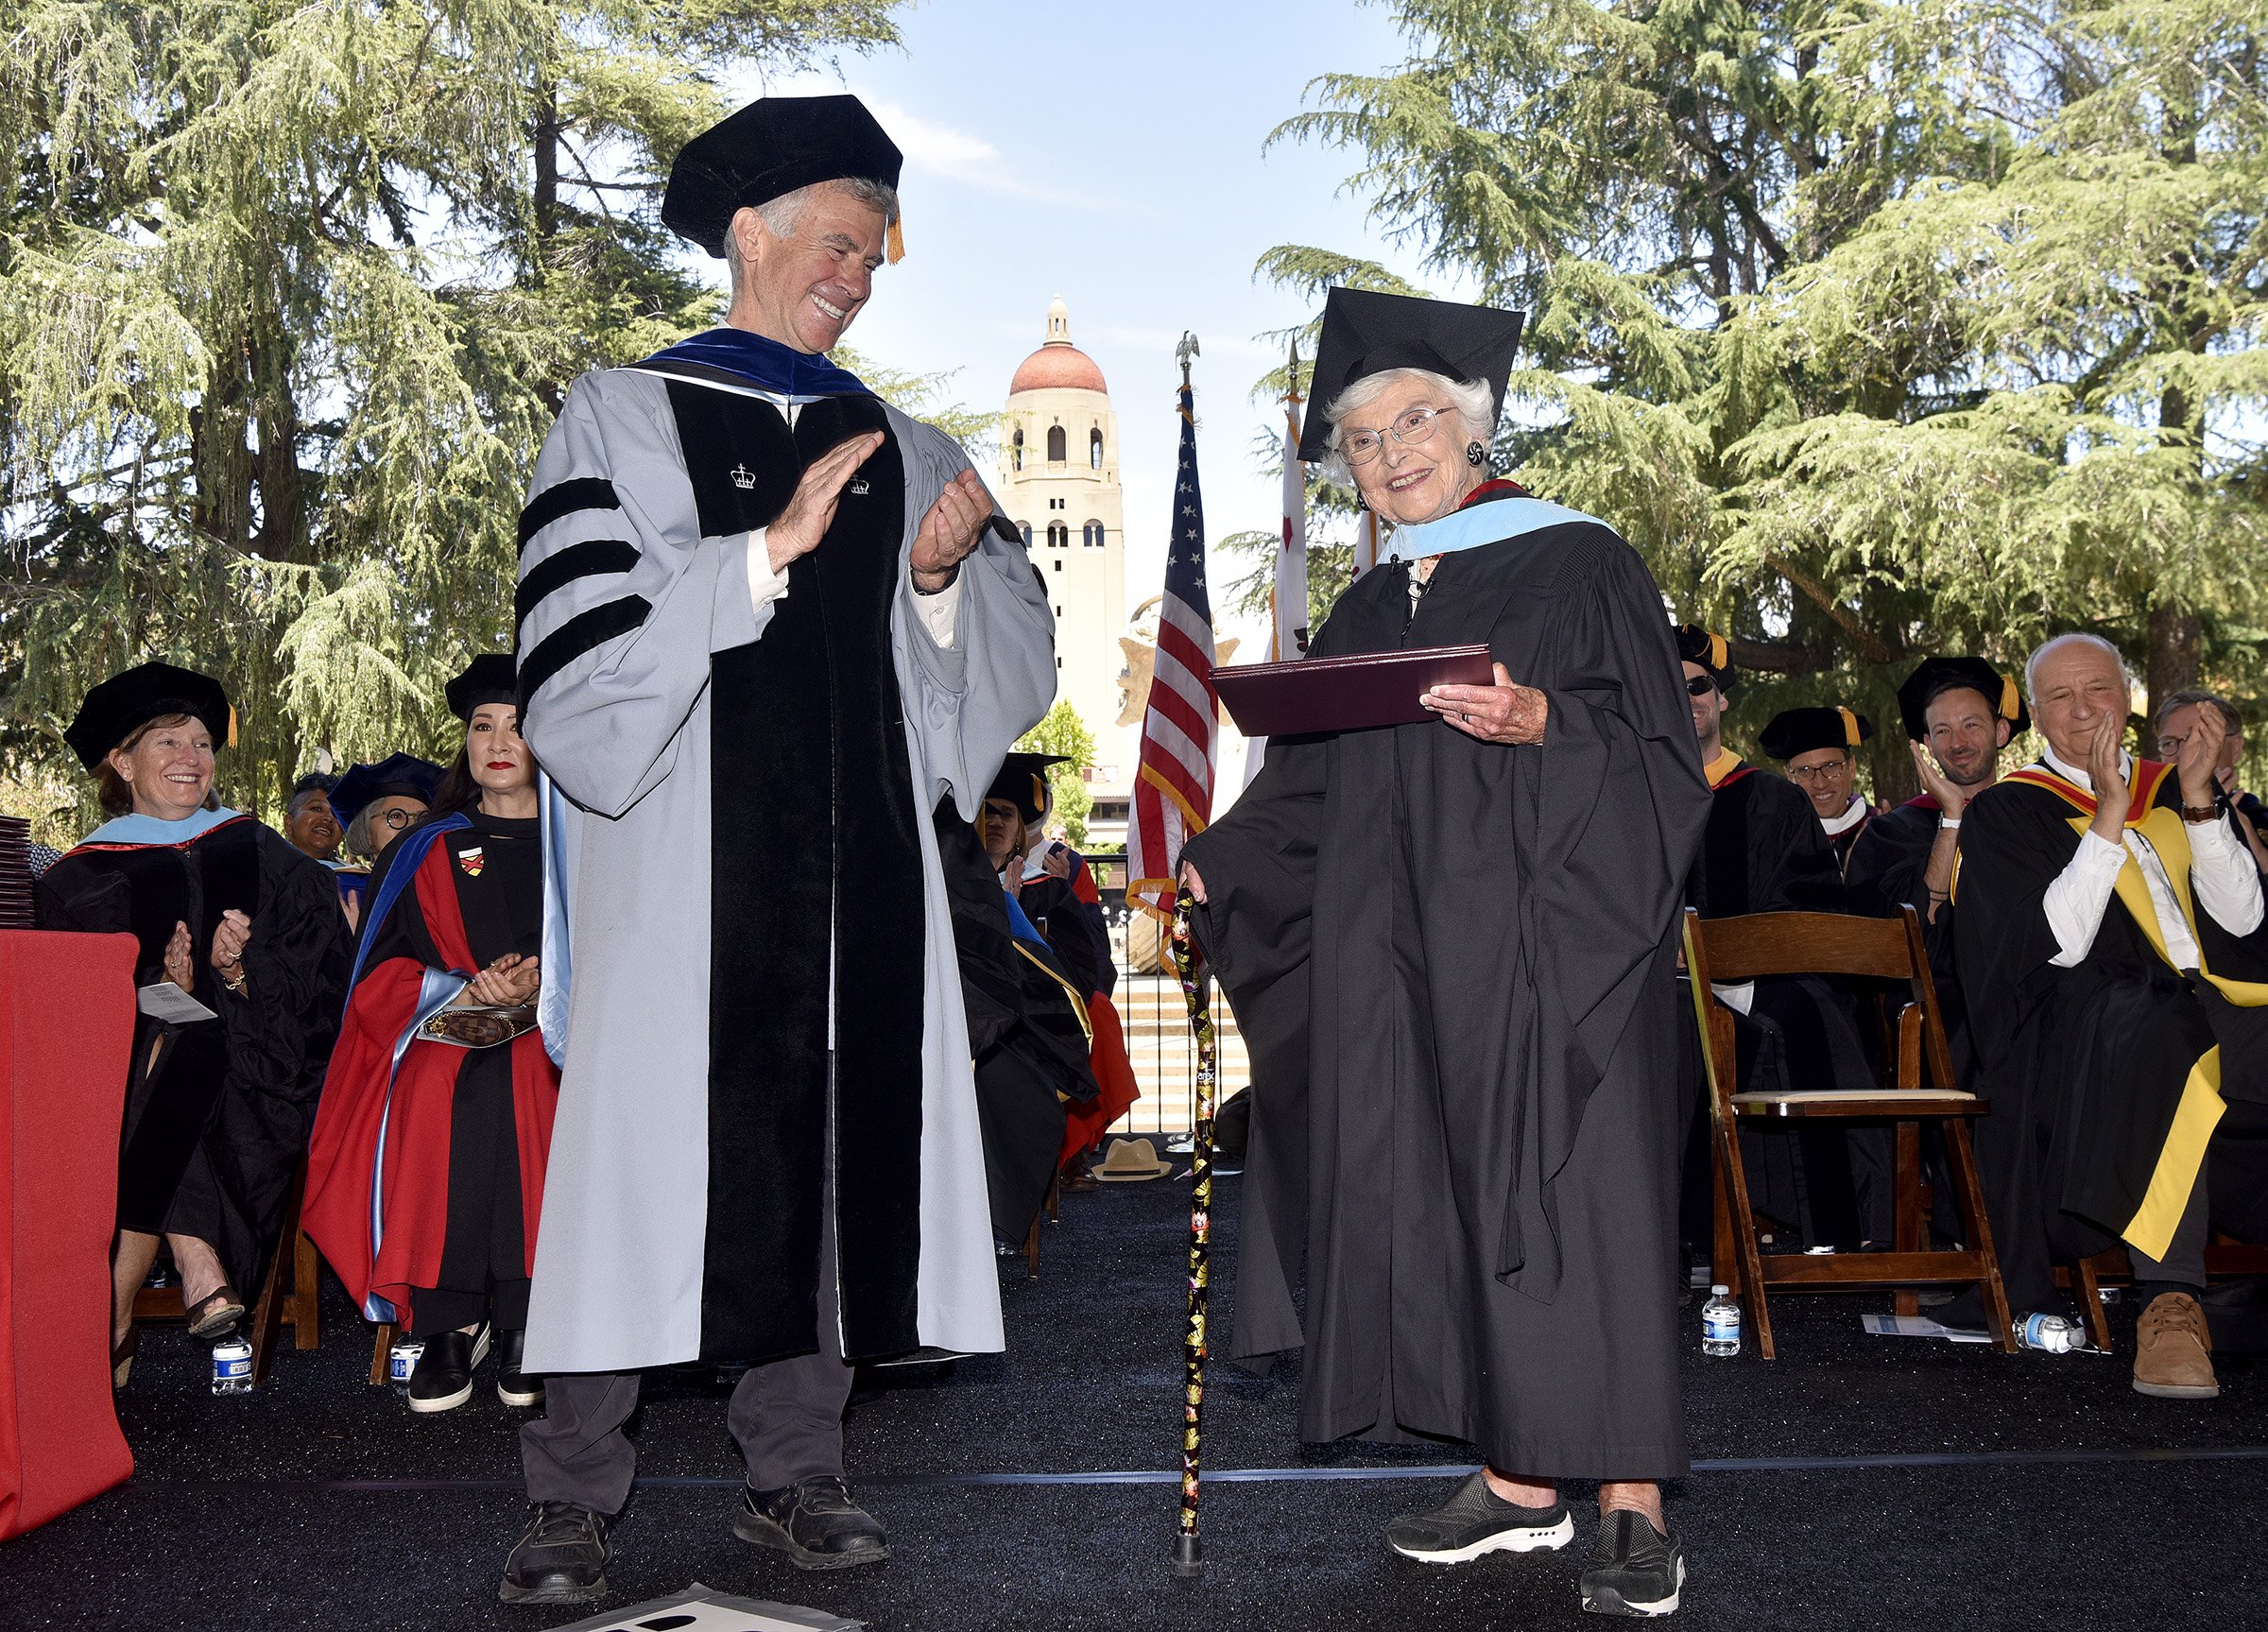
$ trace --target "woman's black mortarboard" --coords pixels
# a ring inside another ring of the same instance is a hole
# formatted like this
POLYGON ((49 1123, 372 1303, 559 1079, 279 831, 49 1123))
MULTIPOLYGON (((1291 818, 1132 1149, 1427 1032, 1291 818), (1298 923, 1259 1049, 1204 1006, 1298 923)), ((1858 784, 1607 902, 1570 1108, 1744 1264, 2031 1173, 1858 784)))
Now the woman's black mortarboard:
MULTIPOLYGON (((809 185, 833 180, 868 180, 897 187, 903 155, 857 96, 849 94, 814 96, 767 96, 747 106, 687 143, 674 162, 662 204, 662 222, 676 232, 721 259, 731 220, 739 209, 758 206, 809 185)), ((901 236, 893 224, 888 236, 888 259, 894 263, 903 254, 901 236)))
MULTIPOLYGON (((1351 385, 1371 375, 1397 369, 1423 369, 1460 383, 1486 381, 1500 411, 1524 318, 1524 314, 1447 301, 1335 287, 1329 289, 1298 452, 1300 459, 1314 463, 1326 457, 1331 429, 1322 410, 1351 385)), ((1496 427, 1473 428, 1485 440, 1496 427)))
POLYGON ((1737 678, 1730 663, 1728 645, 1724 637, 1693 624, 1674 625, 1674 634, 1681 661, 1694 663, 1707 670, 1720 692, 1729 697, 1737 684, 1737 678))
POLYGON ((2015 678, 2003 675, 1984 660, 1972 657, 1933 658, 1925 660, 1898 690, 1901 717, 1910 737, 1916 742, 1928 741, 1927 709, 1937 697, 1953 689, 1973 689, 1980 694, 1996 715, 2009 723, 2013 733, 2020 733, 2030 726, 2029 713, 2015 678))
POLYGON ((208 728, 216 747, 235 744, 234 714, 223 687, 208 676, 163 662, 147 662, 108 679, 88 692, 63 738, 89 772, 96 770, 110 752, 139 729, 153 720, 174 714, 191 715, 208 728))
POLYGON ((397 753, 378 763, 354 764, 339 780, 329 795, 332 807, 342 826, 351 826, 356 816, 373 800, 387 797, 413 797, 430 805, 444 773, 440 765, 406 753, 397 753))
POLYGON ((488 703, 510 703, 517 706, 517 679, 514 660, 509 654, 484 654, 474 657, 467 668, 448 683, 445 695, 449 709, 458 718, 469 723, 475 708, 488 703))
POLYGON ((1047 807, 1049 796, 1045 774, 1049 765, 1070 762, 1070 756, 1031 752, 1012 752, 1006 756, 1001 770, 984 797, 988 799, 1002 799, 1015 803, 1026 824, 1040 819, 1047 807))
POLYGON ((1827 748, 1851 751, 1873 736, 1873 727, 1867 717, 1842 707, 1805 707, 1782 712, 1771 720, 1760 734, 1759 745, 1769 758, 1784 763, 1802 753, 1827 748))

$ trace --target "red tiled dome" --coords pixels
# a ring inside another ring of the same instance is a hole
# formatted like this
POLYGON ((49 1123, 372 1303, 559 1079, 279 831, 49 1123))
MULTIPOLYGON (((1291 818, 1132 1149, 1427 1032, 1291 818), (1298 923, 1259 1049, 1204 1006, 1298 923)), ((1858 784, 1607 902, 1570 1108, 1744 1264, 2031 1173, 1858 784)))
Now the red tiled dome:
POLYGON ((1108 387, 1098 366, 1086 354, 1066 341, 1051 341, 1033 353, 1017 369, 1010 385, 1010 394, 1038 389, 1067 388, 1107 393, 1108 387))

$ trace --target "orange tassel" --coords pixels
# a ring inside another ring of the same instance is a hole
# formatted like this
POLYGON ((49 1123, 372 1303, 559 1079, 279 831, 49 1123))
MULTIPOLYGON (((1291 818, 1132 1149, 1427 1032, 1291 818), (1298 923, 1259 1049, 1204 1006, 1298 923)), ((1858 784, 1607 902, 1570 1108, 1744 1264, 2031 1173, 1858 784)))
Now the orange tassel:
POLYGON ((902 220, 894 219, 888 223, 885 239, 885 257, 888 264, 894 265, 903 258, 904 248, 902 220))

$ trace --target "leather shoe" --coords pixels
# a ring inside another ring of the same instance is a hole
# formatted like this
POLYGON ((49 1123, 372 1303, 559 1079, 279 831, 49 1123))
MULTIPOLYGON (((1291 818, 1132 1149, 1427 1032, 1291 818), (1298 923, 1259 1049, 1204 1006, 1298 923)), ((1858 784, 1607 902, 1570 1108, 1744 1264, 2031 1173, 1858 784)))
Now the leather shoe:
POLYGON ((2203 1311, 2196 1297, 2181 1293, 2163 1293, 2152 1299, 2138 1322, 2137 1349, 2131 1383, 2136 1392, 2159 1399, 2208 1399, 2217 1397, 2220 1390, 2209 1355, 2210 1338, 2203 1311))
POLYGON ((528 1376, 524 1371, 524 1330, 502 1331, 498 1337, 498 1366, 496 1385, 500 1401, 510 1407, 538 1407, 544 1402, 544 1384, 541 1378, 528 1376))
POLYGON ((774 1490, 761 1491, 744 1486, 742 1507, 733 1527, 739 1538, 786 1553, 796 1567, 809 1571, 840 1570, 886 1560, 889 1556, 885 1535, 879 1523, 855 1503, 844 1480, 838 1475, 816 1475, 774 1490))
POLYGON ((490 1340, 490 1326, 483 1321, 472 1334, 451 1329, 428 1338, 408 1384, 408 1406, 413 1413, 431 1414, 455 1409, 471 1399, 473 1372, 488 1353, 490 1340))
POLYGON ((505 1603, 576 1604, 594 1602, 608 1592, 603 1572, 610 1555, 606 1517, 579 1504, 564 1502, 531 1503, 530 1520, 507 1560, 498 1598, 505 1603))

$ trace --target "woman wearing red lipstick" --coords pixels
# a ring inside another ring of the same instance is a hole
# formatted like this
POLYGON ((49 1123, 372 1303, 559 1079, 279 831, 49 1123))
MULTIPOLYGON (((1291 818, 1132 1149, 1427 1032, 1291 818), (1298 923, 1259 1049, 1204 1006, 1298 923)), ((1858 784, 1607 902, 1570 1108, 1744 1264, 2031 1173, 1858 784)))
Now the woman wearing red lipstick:
POLYGON ((387 849, 374 874, 352 996, 314 1133, 304 1223, 371 1319, 397 1318, 425 1342, 408 1390, 413 1412, 446 1412, 471 1399, 473 1373, 496 1339, 498 1396, 509 1406, 541 1404, 543 1386, 520 1369, 528 1284, 559 1076, 534 1019, 542 916, 542 866, 535 760, 520 735, 512 659, 481 656, 447 688, 451 708, 465 724, 464 745, 438 790, 432 813, 387 849))

